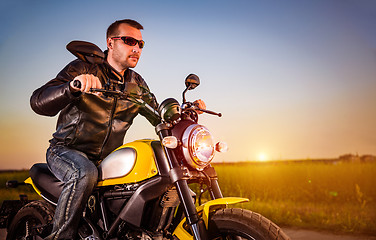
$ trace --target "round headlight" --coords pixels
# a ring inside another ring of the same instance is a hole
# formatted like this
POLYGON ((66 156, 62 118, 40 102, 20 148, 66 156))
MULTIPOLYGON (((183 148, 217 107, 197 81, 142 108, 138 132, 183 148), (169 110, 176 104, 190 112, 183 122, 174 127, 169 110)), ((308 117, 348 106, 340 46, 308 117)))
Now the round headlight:
POLYGON ((210 163, 214 156, 215 150, 215 145, 211 134, 207 128, 201 125, 195 124, 191 125, 184 131, 182 140, 183 144, 183 150, 184 156, 188 164, 198 170, 202 170, 210 163))

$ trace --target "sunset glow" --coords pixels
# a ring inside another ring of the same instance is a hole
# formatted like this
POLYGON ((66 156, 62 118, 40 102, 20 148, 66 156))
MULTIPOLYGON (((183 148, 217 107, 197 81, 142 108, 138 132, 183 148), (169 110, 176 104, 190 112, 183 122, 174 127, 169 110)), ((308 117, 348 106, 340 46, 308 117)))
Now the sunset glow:
POLYGON ((264 153, 259 153, 258 158, 259 161, 268 161, 269 160, 267 155, 264 153))
MULTIPOLYGON (((187 101, 203 99, 208 110, 222 113, 222 118, 207 114, 199 115, 199 123, 207 127, 216 139, 227 142, 230 150, 224 154, 216 154, 216 161, 264 161, 290 159, 336 158, 345 154, 376 155, 376 109, 373 105, 376 101, 376 57, 376 29, 372 23, 376 22, 376 1, 301 1, 297 0, 275 1, 236 1, 217 2, 213 1, 188 1, 139 2, 117 1, 111 12, 103 13, 109 2, 97 1, 90 6, 84 1, 74 1, 74 8, 65 1, 8 1, 3 7, 2 37, 0 41, 0 81, 1 85, 0 104, 0 149, 1 169, 26 169, 36 162, 45 162, 49 141, 56 129, 57 116, 52 118, 38 115, 30 109, 30 97, 33 91, 55 77, 60 70, 75 58, 65 47, 72 40, 82 40, 94 43, 103 50, 107 49, 106 40, 106 28, 117 19, 128 18, 137 20, 146 28, 142 32, 146 44, 139 62, 135 69, 144 79, 159 103, 168 98, 175 98, 181 103, 185 77, 192 72, 200 77, 201 85, 187 94, 187 101), (80 16, 79 22, 75 16, 80 16)), ((146 119, 141 116, 136 118, 126 135, 125 142, 147 138, 158 138, 153 127, 146 119)))

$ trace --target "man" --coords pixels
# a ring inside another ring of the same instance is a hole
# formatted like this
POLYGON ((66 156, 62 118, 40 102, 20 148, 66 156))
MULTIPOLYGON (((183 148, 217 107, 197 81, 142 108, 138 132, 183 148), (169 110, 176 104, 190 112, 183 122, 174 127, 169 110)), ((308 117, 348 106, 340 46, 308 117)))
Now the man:
MULTIPOLYGON (((42 115, 53 116, 60 112, 55 133, 50 141, 50 146, 47 152, 47 164, 56 177, 65 183, 64 188, 58 202, 55 213, 52 233, 45 239, 75 239, 78 223, 86 202, 97 182, 98 173, 96 165, 112 151, 122 145, 125 134, 139 112, 143 115, 155 126, 158 121, 138 106, 132 102, 101 94, 90 93, 90 88, 102 88, 106 83, 110 83, 110 88, 123 91, 127 82, 136 83, 144 88, 149 89, 140 75, 130 69, 136 66, 140 57, 144 43, 141 32, 143 28, 138 22, 128 19, 117 21, 110 25, 107 31, 107 39, 106 64, 90 64, 78 59, 68 64, 56 77, 34 92, 31 98, 32 109, 37 113, 42 115), (73 84, 76 80, 80 82, 80 88, 73 84)), ((153 107, 157 106, 155 99, 145 99, 153 107)))

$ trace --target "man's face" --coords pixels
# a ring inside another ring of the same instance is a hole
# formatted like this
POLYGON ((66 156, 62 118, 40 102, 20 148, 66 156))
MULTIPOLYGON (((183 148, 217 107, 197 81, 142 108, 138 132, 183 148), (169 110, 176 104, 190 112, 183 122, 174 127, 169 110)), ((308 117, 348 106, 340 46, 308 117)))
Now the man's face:
MULTIPOLYGON (((108 58, 110 64, 115 64, 117 68, 121 71, 130 68, 134 68, 137 64, 141 54, 142 50, 139 46, 139 44, 132 46, 125 44, 123 40, 119 39, 111 39, 110 37, 107 41, 109 52, 109 60, 108 58)), ((142 40, 142 35, 140 30, 132 27, 126 24, 120 24, 118 30, 119 34, 115 37, 122 37, 124 36, 131 37, 138 40, 142 40)))

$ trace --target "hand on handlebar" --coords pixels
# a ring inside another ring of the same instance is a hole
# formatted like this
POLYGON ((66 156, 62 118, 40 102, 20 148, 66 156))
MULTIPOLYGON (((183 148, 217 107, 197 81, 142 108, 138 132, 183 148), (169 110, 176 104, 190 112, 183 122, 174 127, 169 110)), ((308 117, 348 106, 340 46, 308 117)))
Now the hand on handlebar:
POLYGON ((194 100, 193 104, 195 107, 195 111, 199 114, 206 113, 219 116, 220 118, 222 115, 221 113, 217 113, 206 109, 206 105, 204 101, 200 99, 195 101, 194 100))
POLYGON ((102 87, 102 85, 98 77, 95 76, 91 74, 83 74, 74 78, 74 80, 70 82, 70 87, 72 91, 73 92, 77 92, 82 91, 80 92, 90 93, 90 89, 92 88, 96 88, 101 89, 102 87), (77 84, 77 80, 79 83, 81 84, 77 84))
POLYGON ((206 110, 206 105, 204 101, 200 99, 199 99, 193 102, 194 106, 195 106, 199 109, 197 110, 196 110, 198 114, 202 114, 204 112, 199 110, 206 110))

